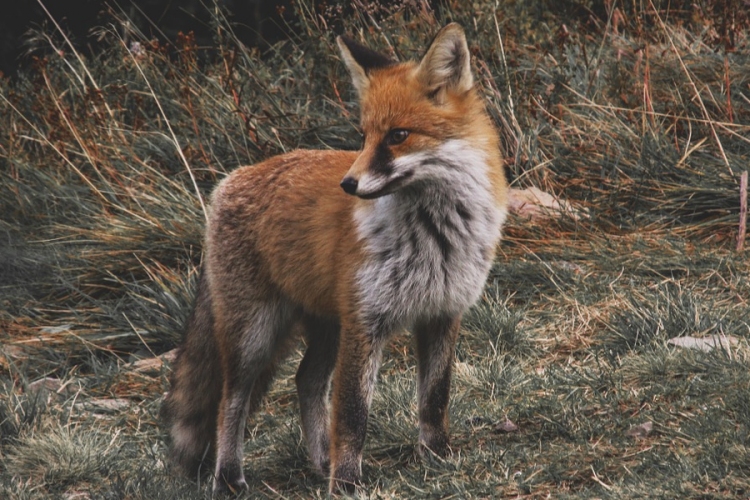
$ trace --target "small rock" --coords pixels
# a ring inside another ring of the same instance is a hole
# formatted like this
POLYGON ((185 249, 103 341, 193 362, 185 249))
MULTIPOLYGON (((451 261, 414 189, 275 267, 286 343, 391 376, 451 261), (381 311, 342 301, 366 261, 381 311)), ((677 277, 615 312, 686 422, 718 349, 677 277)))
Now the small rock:
POLYGON ((495 425, 494 431, 500 433, 510 433, 518 431, 518 426, 506 417, 505 420, 495 425))

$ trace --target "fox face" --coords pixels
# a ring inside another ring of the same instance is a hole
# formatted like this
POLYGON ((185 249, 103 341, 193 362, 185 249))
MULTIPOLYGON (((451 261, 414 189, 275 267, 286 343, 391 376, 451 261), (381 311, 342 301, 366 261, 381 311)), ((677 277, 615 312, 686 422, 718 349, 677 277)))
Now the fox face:
POLYGON ((448 26, 438 43, 433 44, 420 62, 399 63, 343 37, 338 38, 339 47, 360 98, 361 112, 361 123, 364 139, 362 151, 340 184, 346 193, 365 199, 377 198, 408 187, 427 184, 431 181, 447 181, 464 162, 452 162, 462 149, 482 150, 490 145, 481 143, 487 135, 486 124, 476 122, 476 117, 483 115, 483 105, 472 90, 473 81, 465 38, 460 28, 448 26))

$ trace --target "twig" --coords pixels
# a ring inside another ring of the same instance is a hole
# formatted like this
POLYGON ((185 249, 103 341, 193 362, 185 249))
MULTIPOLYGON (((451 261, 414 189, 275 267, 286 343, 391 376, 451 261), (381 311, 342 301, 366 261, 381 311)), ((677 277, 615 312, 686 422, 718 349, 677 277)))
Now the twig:
POLYGON ((644 123, 648 118, 653 130, 655 128, 654 111, 653 102, 651 94, 651 85, 650 64, 648 46, 646 46, 643 50, 645 62, 644 62, 643 85, 643 100, 646 113, 643 114, 643 119, 644 123))
POLYGON ((592 471, 593 475, 593 479, 608 491, 612 491, 612 486, 609 485, 603 482, 598 476, 592 465, 590 467, 592 471))
MULTIPOLYGON (((151 354, 155 359, 158 355, 152 350, 148 344, 144 339, 134 324, 130 320, 123 311, 122 315, 130 326, 132 330, 141 342, 151 354)), ((142 266, 144 264, 141 262, 142 266)))
POLYGON ((748 171, 744 171, 741 175, 740 180, 740 216, 738 236, 737 247, 737 251, 742 251, 744 247, 744 243, 746 235, 747 214, 748 192, 748 171))
POLYGON ((732 104, 731 99, 731 84, 728 58, 725 54, 724 61, 725 84, 726 90, 726 97, 727 117, 730 123, 734 123, 734 116, 732 104))
POLYGON ((343 113, 346 118, 349 118, 350 114, 346 108, 346 106, 342 99, 339 91, 336 85, 335 81, 332 81, 332 85, 334 93, 337 99, 343 113))

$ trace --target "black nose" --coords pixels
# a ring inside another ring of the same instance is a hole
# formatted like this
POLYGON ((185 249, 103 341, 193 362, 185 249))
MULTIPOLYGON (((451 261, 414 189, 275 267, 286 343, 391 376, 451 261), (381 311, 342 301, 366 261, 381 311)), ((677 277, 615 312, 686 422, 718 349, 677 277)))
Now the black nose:
POLYGON ((346 177, 341 181, 340 185, 344 191, 348 194, 353 195, 355 194, 358 186, 358 181, 352 177, 346 177))

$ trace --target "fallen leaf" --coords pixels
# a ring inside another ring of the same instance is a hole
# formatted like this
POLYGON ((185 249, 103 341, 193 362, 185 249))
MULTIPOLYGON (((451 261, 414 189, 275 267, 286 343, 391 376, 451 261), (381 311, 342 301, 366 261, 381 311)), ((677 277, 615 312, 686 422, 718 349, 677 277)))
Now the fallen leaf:
POLYGON ((61 389, 63 385, 61 380, 57 378, 46 377, 30 383, 28 386, 28 393, 36 393, 40 391, 56 392, 61 389))
POLYGON ((630 427, 625 433, 628 437, 632 437, 636 439, 643 439, 649 435, 653 430, 653 424, 650 420, 641 424, 630 427))
POLYGON ((149 375, 159 375, 165 363, 173 363, 177 355, 178 349, 173 349, 158 356, 135 360, 130 366, 134 371, 149 375))
POLYGON ((63 324, 65 325, 44 327, 40 328, 40 333, 51 334, 57 334, 62 333, 68 331, 73 327, 69 324, 63 324))
POLYGON ((74 377, 64 382, 58 378, 50 377, 46 377, 32 382, 27 385, 27 394, 37 395, 38 394, 49 396, 54 394, 55 395, 65 397, 70 395, 76 392, 76 390, 80 389, 80 385, 74 377))
POLYGON ((696 349, 706 352, 708 352, 718 347, 728 350, 739 342, 739 339, 730 335, 712 335, 705 337, 693 337, 691 336, 677 337, 667 340, 667 344, 685 348, 696 349))
POLYGON ((163 359, 163 360, 168 362, 171 363, 176 359, 179 348, 175 348, 159 356, 163 359))
POLYGON ((569 203, 539 189, 535 187, 531 187, 526 189, 519 189, 511 188, 509 192, 509 210, 514 213, 520 216, 532 219, 540 219, 549 218, 552 212, 567 213, 577 221, 580 217, 579 212, 572 207, 569 203))
POLYGON ((140 373, 149 374, 159 374, 162 368, 164 361, 159 357, 148 358, 139 360, 133 363, 132 366, 133 370, 140 373))

